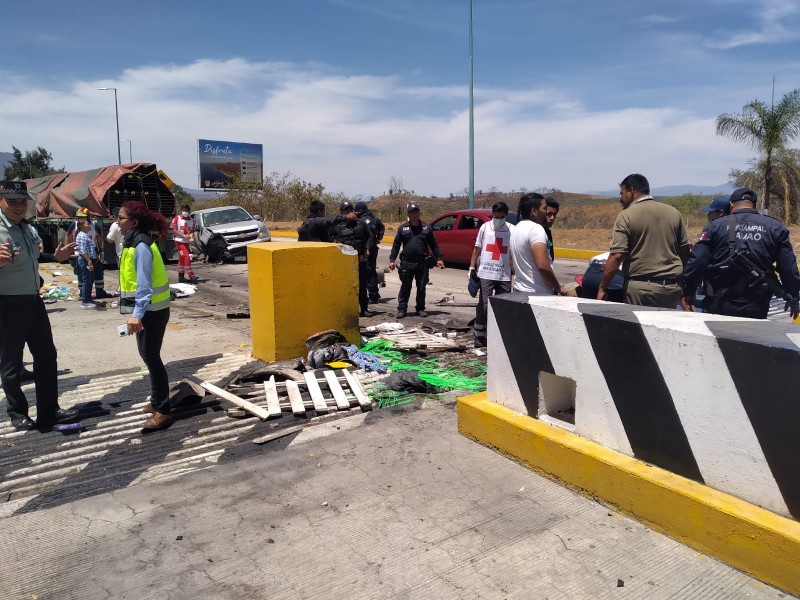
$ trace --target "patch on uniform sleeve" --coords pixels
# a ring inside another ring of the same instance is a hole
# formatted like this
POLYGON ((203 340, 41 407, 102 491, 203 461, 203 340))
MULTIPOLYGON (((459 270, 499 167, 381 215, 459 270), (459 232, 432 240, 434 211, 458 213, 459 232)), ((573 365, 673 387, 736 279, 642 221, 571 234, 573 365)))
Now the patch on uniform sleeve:
POLYGON ((706 241, 710 239, 707 229, 703 229, 703 230, 700 235, 699 240, 700 241, 706 241))

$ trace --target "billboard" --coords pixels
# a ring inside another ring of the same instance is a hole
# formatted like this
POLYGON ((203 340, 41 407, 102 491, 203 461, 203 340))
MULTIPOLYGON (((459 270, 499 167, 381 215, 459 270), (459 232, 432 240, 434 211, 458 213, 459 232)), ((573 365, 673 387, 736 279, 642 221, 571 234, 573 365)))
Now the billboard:
POLYGON ((263 180, 263 146, 258 144, 198 139, 199 174, 199 187, 224 189, 228 187, 228 180, 232 177, 237 177, 246 182, 258 182, 263 180))

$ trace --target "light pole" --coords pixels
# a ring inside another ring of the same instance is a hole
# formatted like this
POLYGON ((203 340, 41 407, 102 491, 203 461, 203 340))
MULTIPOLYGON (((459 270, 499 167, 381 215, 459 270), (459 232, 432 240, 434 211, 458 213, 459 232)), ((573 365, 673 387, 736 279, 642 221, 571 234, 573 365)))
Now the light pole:
POLYGON ((469 0, 469 205, 469 209, 474 209, 474 113, 473 90, 473 19, 472 0, 469 0))
POLYGON ((127 142, 129 146, 129 162, 132 163, 132 141, 128 139, 124 139, 120 141, 123 142, 127 142))
POLYGON ((117 96, 117 87, 102 87, 97 90, 103 91, 114 90, 115 106, 116 128, 117 135, 118 155, 118 164, 122 164, 121 161, 121 149, 120 145, 119 124, 119 118, 117 96))

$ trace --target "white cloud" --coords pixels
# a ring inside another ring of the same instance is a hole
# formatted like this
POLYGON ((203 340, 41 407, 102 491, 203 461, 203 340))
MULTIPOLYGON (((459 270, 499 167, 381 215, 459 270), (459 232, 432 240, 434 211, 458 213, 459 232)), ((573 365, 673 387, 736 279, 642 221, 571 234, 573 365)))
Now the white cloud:
POLYGON ((800 39, 800 31, 786 27, 785 22, 788 18, 800 12, 800 4, 795 0, 762 0, 752 6, 757 12, 756 17, 761 20, 760 29, 755 27, 752 31, 717 33, 716 39, 706 42, 708 47, 723 49, 732 49, 740 46, 760 44, 776 44, 790 42, 800 39))
MULTIPOLYGON (((370 194, 383 192, 391 175, 402 176, 406 186, 420 193, 444 195, 464 188, 468 179, 467 88, 419 86, 399 78, 340 74, 320 66, 305 66, 234 59, 229 61, 201 60, 185 65, 148 66, 128 69, 116 80, 76 81, 66 89, 48 89, 35 79, 19 82, 20 94, 0 96, 0 149, 45 147, 53 153, 55 165, 78 171, 116 162, 116 136, 112 93, 96 91, 98 87, 118 87, 121 137, 132 140, 133 160, 154 162, 184 187, 196 187, 197 138, 264 143, 266 172, 291 170, 296 176, 323 184, 331 191, 370 194)), ((554 186, 570 191, 610 188, 627 172, 645 172, 654 186, 680 183, 717 184, 725 180, 730 167, 743 164, 748 150, 715 136, 712 115, 699 116, 668 107, 646 109, 634 107, 594 112, 558 89, 476 89, 476 187, 485 189, 554 186)), ((121 152, 127 160, 127 143, 121 152)))
POLYGON ((678 17, 665 15, 661 14, 652 14, 646 16, 641 19, 643 23, 656 25, 665 24, 669 24, 677 22, 680 20, 678 17))

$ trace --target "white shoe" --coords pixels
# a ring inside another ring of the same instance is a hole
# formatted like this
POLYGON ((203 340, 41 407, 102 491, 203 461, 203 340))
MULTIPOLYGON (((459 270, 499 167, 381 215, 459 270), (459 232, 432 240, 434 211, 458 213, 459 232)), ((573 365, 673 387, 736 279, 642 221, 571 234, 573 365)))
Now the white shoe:
POLYGON ((82 309, 97 309, 98 305, 93 302, 89 302, 91 303, 82 303, 81 306, 82 309))

